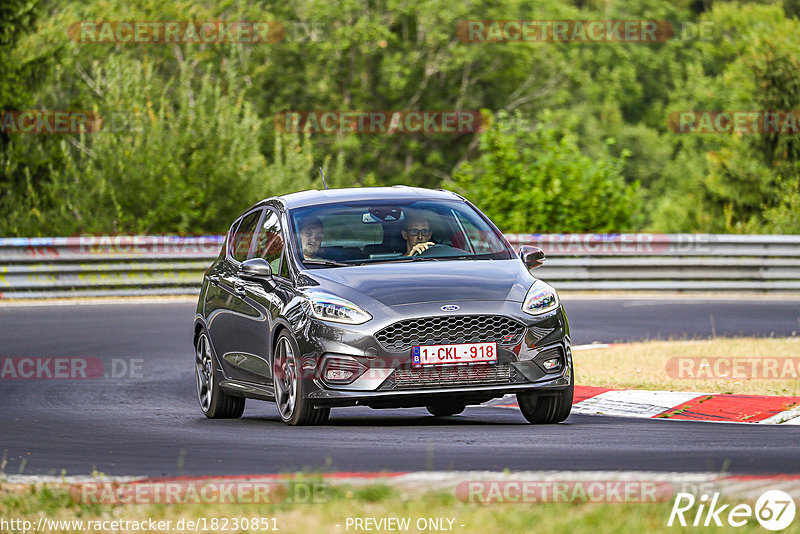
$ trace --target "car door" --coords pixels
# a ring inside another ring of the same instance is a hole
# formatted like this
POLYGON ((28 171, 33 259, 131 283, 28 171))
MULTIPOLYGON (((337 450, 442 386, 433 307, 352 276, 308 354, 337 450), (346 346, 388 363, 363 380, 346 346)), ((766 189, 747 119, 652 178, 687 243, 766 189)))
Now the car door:
POLYGON ((272 373, 270 364, 271 346, 271 334, 275 319, 280 313, 291 292, 291 285, 284 261, 285 240, 279 213, 268 207, 258 229, 253 249, 248 258, 262 258, 270 264, 273 274, 272 280, 241 280, 242 299, 259 314, 259 321, 252 320, 245 322, 239 331, 243 344, 247 344, 249 352, 239 363, 243 380, 271 384, 272 373))
POLYGON ((219 265, 219 269, 214 273, 222 303, 209 318, 207 325, 212 344, 221 363, 226 376, 236 379, 242 379, 246 376, 240 368, 250 357, 253 351, 253 323, 262 325, 266 322, 262 313, 247 300, 244 286, 245 282, 239 277, 239 269, 242 262, 250 257, 253 251, 256 233, 264 214, 264 208, 259 208, 242 215, 240 222, 228 241, 228 247, 223 261, 219 265))

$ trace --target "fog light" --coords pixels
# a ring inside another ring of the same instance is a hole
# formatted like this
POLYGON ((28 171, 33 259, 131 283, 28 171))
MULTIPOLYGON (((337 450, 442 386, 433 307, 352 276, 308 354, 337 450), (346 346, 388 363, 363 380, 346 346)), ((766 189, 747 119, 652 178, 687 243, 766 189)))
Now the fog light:
POLYGON ((332 381, 347 381, 355 374, 351 371, 340 369, 327 369, 325 375, 325 379, 332 381))
POLYGON ((557 369, 560 365, 559 358, 550 358, 552 359, 545 360, 542 364, 545 369, 545 370, 550 371, 557 369))
POLYGON ((321 376, 326 383, 331 384, 347 384, 351 383, 367 369, 351 356, 335 356, 329 355, 324 358, 321 376))

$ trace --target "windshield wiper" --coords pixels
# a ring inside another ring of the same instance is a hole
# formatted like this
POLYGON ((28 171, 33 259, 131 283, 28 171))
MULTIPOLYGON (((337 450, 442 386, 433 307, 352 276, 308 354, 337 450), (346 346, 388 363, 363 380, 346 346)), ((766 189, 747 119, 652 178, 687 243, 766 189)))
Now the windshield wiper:
POLYGON ((334 260, 330 260, 318 258, 313 258, 309 259, 304 259, 303 262, 305 264, 310 264, 330 266, 340 267, 344 267, 354 265, 354 264, 339 262, 334 260))
POLYGON ((425 257, 415 256, 411 257, 405 256, 400 256, 402 257, 388 259, 376 260, 369 260, 361 262, 355 265, 371 265, 375 264, 398 263, 404 263, 422 261, 439 261, 444 258, 434 257, 425 257))
POLYGON ((414 261, 409 257, 400 256, 402 257, 395 258, 363 261, 356 265, 370 265, 377 264, 392 263, 407 262, 414 261))

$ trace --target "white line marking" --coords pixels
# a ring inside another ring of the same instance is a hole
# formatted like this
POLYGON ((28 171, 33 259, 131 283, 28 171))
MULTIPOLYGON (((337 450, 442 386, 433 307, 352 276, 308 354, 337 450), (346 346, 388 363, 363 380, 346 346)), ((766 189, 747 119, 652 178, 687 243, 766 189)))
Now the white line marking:
POLYGON ((800 425, 800 406, 797 406, 789 410, 781 412, 758 422, 758 424, 775 424, 796 425, 800 425))
POLYGON ((623 390, 621 391, 608 391, 574 404, 572 408, 572 413, 587 414, 598 414, 646 418, 651 418, 669 409, 703 395, 703 393, 689 392, 623 390))

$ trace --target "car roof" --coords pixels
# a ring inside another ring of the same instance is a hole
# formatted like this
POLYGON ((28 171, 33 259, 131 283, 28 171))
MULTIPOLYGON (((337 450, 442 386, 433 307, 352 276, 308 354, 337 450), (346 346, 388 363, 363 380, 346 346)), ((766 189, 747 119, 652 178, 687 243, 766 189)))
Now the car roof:
POLYGON ((405 186, 393 186, 391 187, 370 187, 314 190, 310 190, 292 193, 270 199, 262 200, 259 205, 270 200, 278 200, 288 209, 344 202, 358 201, 407 200, 457 200, 464 199, 457 194, 447 191, 405 186))

